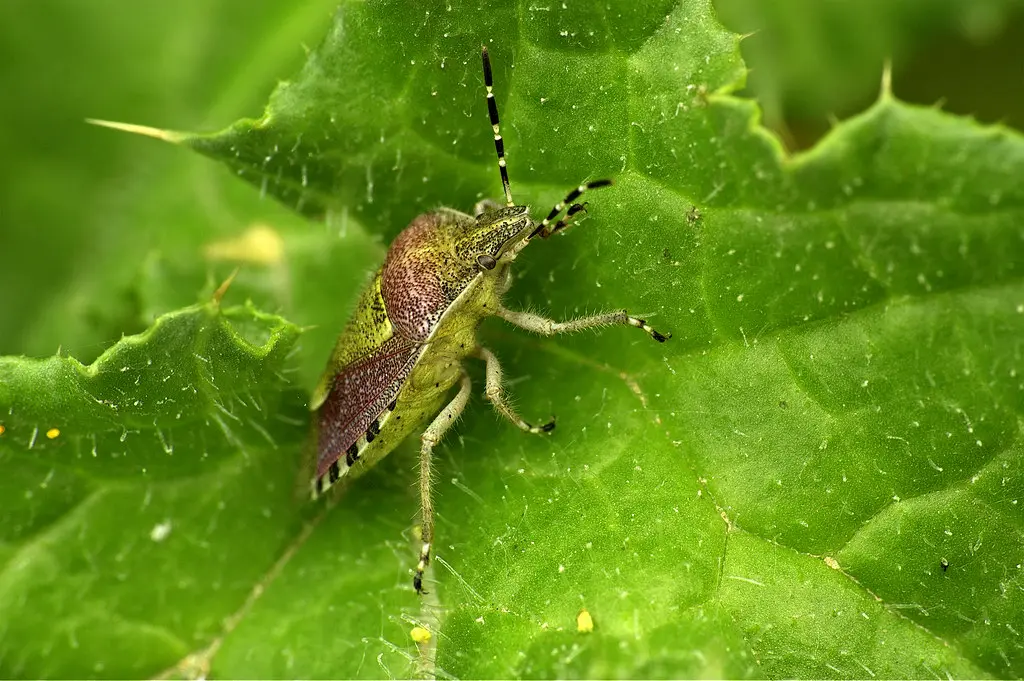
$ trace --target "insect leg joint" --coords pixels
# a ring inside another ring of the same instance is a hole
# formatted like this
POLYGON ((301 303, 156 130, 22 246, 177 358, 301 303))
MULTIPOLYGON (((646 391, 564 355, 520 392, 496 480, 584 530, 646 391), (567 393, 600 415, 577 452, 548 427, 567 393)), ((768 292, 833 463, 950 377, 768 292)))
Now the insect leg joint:
POLYGON ((476 347, 475 355, 486 362, 486 375, 485 396, 492 404, 498 413, 520 429, 535 434, 551 432, 555 427, 555 422, 554 418, 539 426, 534 426, 522 419, 511 405, 506 401, 502 384, 502 371, 499 361, 493 352, 483 347, 476 347))

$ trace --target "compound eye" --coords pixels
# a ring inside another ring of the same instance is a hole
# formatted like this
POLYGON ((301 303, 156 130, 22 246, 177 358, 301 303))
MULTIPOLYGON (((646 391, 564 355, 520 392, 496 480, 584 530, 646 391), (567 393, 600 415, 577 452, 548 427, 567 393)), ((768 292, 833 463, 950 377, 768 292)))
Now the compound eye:
POLYGON ((479 267, 485 270, 491 270, 495 268, 496 264, 496 260, 491 256, 487 254, 482 254, 477 257, 477 263, 479 267))

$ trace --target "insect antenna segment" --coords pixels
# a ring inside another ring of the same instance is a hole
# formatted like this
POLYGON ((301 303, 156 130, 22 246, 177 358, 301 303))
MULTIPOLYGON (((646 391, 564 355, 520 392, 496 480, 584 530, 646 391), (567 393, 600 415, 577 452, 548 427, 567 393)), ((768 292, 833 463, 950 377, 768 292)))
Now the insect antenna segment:
POLYGON ((585 213, 588 202, 575 203, 570 206, 564 217, 559 220, 551 229, 552 234, 565 228, 572 220, 574 216, 581 212, 585 213))
POLYGON ((613 185, 612 179, 601 179, 582 184, 569 192, 563 200, 555 204, 547 216, 527 238, 531 239, 537 236, 547 238, 567 225, 570 218, 584 209, 583 205, 574 202, 587 190, 613 185), (549 225, 568 205, 570 206, 567 216, 553 227, 549 225))
POLYGON ((482 58, 487 103, 490 121, 494 136, 494 140, 500 173, 507 206, 511 207, 515 205, 512 198, 505 156, 503 139, 500 133, 498 111, 493 91, 493 76, 487 47, 483 45, 481 54, 482 58))

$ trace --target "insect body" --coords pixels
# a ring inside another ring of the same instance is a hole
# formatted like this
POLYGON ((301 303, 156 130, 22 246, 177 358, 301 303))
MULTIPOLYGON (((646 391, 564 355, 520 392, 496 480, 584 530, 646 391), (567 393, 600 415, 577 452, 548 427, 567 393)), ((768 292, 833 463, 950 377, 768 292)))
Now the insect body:
POLYGON ((492 74, 486 47, 482 53, 488 107, 506 205, 488 201, 478 203, 472 216, 449 208, 418 216, 391 244, 384 263, 362 295, 355 312, 338 341, 326 371, 310 402, 317 411, 317 470, 311 487, 316 498, 342 477, 359 475, 380 460, 416 429, 433 417, 421 436, 420 483, 423 544, 413 580, 416 591, 422 592, 423 572, 429 560, 433 535, 431 484, 431 451, 466 406, 472 386, 461 362, 473 356, 486 362, 486 397, 500 414, 523 430, 533 433, 551 432, 554 421, 536 427, 524 421, 504 399, 501 368, 494 354, 477 343, 476 328, 483 318, 494 314, 521 328, 547 335, 622 323, 642 329, 660 343, 667 338, 624 310, 563 322, 505 308, 500 300, 511 284, 510 265, 533 238, 546 238, 564 228, 584 207, 574 202, 587 190, 612 184, 610 180, 595 181, 575 187, 539 224, 531 219, 528 207, 516 205, 512 199, 492 85, 492 74), (451 390, 458 384, 458 393, 449 400, 451 390))

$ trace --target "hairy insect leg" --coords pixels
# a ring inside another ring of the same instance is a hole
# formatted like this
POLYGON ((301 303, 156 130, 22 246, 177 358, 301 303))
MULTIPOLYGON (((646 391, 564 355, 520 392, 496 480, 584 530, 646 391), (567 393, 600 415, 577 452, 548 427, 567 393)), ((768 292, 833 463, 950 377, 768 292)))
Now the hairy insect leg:
POLYGON ((527 237, 531 239, 537 236, 547 238, 558 229, 557 225, 552 227, 551 223, 569 204, 571 215, 582 209, 582 205, 574 203, 583 193, 589 190, 612 185, 613 181, 609 179, 603 179, 582 184, 569 192, 563 200, 555 204, 549 213, 527 237))
POLYGON ((422 545, 413 581, 417 593, 426 593, 422 587, 423 575, 430 558, 434 527, 434 518, 431 491, 431 465, 433 448, 441 440, 448 429, 461 414, 469 399, 471 392, 471 383, 468 375, 462 374, 459 392, 426 429, 421 437, 420 474, 422 545))
POLYGON ((528 312, 510 310, 503 307, 498 310, 498 316, 523 329, 547 336, 565 333, 571 333, 586 329, 614 325, 629 325, 643 330, 658 342, 664 342, 671 337, 671 333, 662 334, 648 325, 645 320, 631 316, 624 310, 600 314, 568 321, 561 322, 528 312))
POLYGON ((502 383, 502 369, 496 356, 489 349, 482 347, 478 347, 475 355, 486 362, 486 377, 485 396, 492 404, 497 412, 519 428, 530 433, 537 434, 550 432, 556 427, 554 419, 540 426, 534 426, 524 421, 505 399, 502 383))
POLYGON ((474 217, 478 218, 485 213, 499 209, 504 205, 492 199, 483 199, 474 204, 473 213, 474 217))
POLYGON ((446 207, 440 207, 435 210, 436 212, 442 215, 450 217, 458 221, 469 220, 475 219, 476 215, 471 216, 461 211, 446 207))

